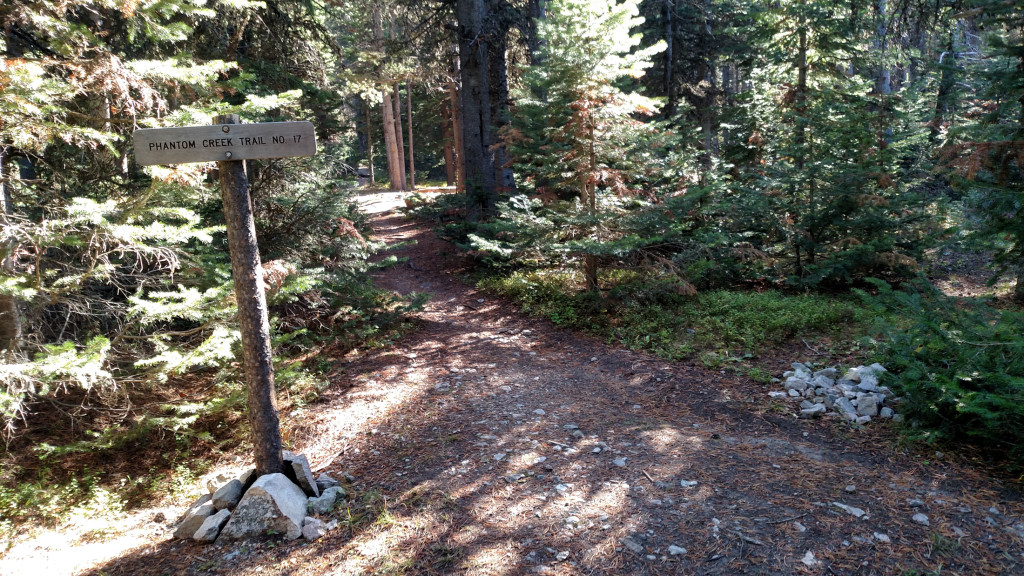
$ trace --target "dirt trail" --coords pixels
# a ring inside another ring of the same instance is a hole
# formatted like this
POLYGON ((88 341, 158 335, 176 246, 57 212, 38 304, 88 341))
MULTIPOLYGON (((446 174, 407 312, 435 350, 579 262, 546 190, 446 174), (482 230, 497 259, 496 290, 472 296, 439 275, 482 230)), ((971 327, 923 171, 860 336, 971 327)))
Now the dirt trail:
POLYGON ((888 574, 941 572, 945 574, 1011 574, 1024 572, 1024 511, 1018 491, 953 458, 923 457, 895 446, 895 435, 881 424, 855 430, 834 420, 796 421, 791 406, 768 403, 765 388, 739 377, 626 351, 557 328, 460 282, 463 257, 421 225, 379 206, 374 222, 377 237, 391 244, 414 241, 392 252, 403 261, 377 275, 380 285, 402 292, 430 292, 434 297, 417 317, 418 329, 391 346, 343 360, 343 375, 320 401, 289 417, 303 422, 288 440, 330 472, 352 474, 352 506, 338 515, 371 510, 373 515, 351 530, 344 527, 315 542, 199 545, 162 539, 95 570, 95 574, 221 573, 227 574, 888 574), (912 519, 917 513, 927 515, 927 526, 912 519))

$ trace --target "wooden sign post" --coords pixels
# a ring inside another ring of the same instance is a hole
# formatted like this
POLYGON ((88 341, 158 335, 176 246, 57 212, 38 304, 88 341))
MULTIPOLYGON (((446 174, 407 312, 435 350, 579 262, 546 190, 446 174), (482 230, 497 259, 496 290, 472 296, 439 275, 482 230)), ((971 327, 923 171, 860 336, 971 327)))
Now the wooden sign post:
POLYGON ((315 155, 315 137, 312 124, 305 122, 274 123, 242 125, 237 115, 216 116, 213 126, 137 130, 133 135, 137 162, 143 165, 217 161, 223 207, 226 221, 234 288, 240 328, 244 370, 247 386, 247 409, 251 427, 257 476, 283 471, 282 445, 274 382, 268 313, 262 269, 243 159, 315 155))

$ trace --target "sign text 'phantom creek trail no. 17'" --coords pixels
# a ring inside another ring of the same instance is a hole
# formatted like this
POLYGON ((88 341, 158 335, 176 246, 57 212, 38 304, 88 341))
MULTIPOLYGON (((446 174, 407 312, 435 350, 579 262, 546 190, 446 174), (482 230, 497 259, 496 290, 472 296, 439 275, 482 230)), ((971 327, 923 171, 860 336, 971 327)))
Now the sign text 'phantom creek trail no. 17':
POLYGON ((140 165, 149 165, 218 161, 233 161, 251 159, 308 156, 315 154, 316 146, 314 126, 309 122, 275 122, 267 123, 200 126, 154 129, 139 129, 134 132, 135 158, 140 165))

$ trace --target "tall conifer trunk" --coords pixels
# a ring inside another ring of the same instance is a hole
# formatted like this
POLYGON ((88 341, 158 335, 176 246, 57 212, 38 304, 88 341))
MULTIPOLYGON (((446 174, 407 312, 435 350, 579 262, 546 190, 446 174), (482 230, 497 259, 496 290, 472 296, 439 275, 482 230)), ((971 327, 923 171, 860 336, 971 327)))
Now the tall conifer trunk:
POLYGON ((453 114, 450 100, 445 100, 442 105, 442 128, 441 126, 445 165, 446 181, 447 186, 453 186, 455 182, 456 173, 452 125, 453 121, 453 114))
POLYGON ((484 32, 488 14, 486 0, 456 0, 456 10, 459 26, 459 51, 462 84, 461 95, 463 147, 465 151, 466 195, 466 219, 472 222, 491 217, 496 214, 495 168, 490 108, 488 53, 488 35, 484 32))
MULTIPOLYGON (((17 350, 21 335, 21 324, 17 300, 14 295, 0 294, 0 353, 10 353, 17 350)), ((10 161, 8 146, 0 144, 0 222, 5 228, 11 224, 10 218, 13 213, 13 202, 8 174, 12 172, 9 167, 10 161)), ((15 255, 16 245, 12 240, 0 245, 0 278, 12 275, 15 271, 15 255)))
POLYGON ((398 149, 395 134, 394 110, 389 89, 385 88, 382 91, 382 113, 384 128, 384 138, 390 189, 393 191, 400 191, 403 189, 402 184, 402 167, 399 161, 398 149))
POLYGON ((397 82, 393 84, 394 103, 394 117, 395 133, 400 180, 401 191, 409 191, 406 173, 406 162, 402 120, 399 85, 397 82))
POLYGON ((407 115, 408 137, 409 182, 410 190, 414 191, 416 186, 415 181, 415 174, 414 151, 413 136, 412 93, 411 81, 407 81, 406 85, 407 95, 407 115))
POLYGON ((664 77, 664 88, 667 100, 664 110, 664 115, 666 119, 671 118, 675 113, 677 102, 677 96, 675 88, 673 75, 674 63, 674 37, 675 31, 674 24, 675 4, 673 0, 665 0, 664 4, 665 18, 665 37, 666 43, 664 77))
POLYGON ((502 191, 507 193, 515 191, 515 183, 511 160, 507 147, 501 139, 504 130, 511 125, 511 115, 509 103, 509 91, 506 55, 509 26, 503 22, 502 28, 493 35, 494 40, 489 47, 490 86, 491 98, 491 112, 495 125, 497 145, 494 150, 496 171, 496 183, 502 191))
POLYGON ((369 185, 372 187, 376 185, 375 178, 374 155, 372 132, 371 111, 371 107, 369 103, 364 100, 363 105, 365 112, 365 136, 367 148, 367 152, 369 176, 369 185))

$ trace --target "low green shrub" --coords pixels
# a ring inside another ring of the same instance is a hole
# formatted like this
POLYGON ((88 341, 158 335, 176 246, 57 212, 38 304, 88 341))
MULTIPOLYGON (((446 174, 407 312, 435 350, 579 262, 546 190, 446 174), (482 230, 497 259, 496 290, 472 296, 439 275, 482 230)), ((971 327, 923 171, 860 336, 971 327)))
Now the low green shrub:
POLYGON ((717 290, 693 294, 692 288, 676 278, 623 271, 616 273, 606 294, 582 290, 582 274, 557 271, 518 271, 509 275, 487 277, 479 285, 513 298, 529 313, 546 316, 558 325, 588 331, 635 349, 645 349, 667 358, 683 358, 701 350, 732 350, 755 351, 773 343, 796 337, 809 338, 824 335, 855 340, 866 333, 873 317, 871 309, 851 299, 811 294, 787 294, 778 291, 752 292, 717 290))
POLYGON ((883 282, 873 281, 879 294, 872 296, 862 293, 866 301, 890 319, 880 323, 885 337, 882 344, 886 357, 884 364, 890 371, 890 385, 905 397, 901 409, 910 425, 911 436, 926 441, 966 441, 1007 454, 1020 465, 1024 465, 1024 337, 1020 329, 1024 321, 1024 312, 1018 309, 1000 310, 987 301, 950 298, 923 280, 896 291, 883 282))

